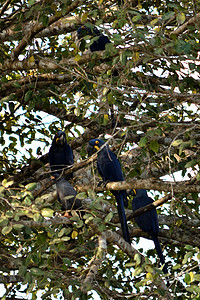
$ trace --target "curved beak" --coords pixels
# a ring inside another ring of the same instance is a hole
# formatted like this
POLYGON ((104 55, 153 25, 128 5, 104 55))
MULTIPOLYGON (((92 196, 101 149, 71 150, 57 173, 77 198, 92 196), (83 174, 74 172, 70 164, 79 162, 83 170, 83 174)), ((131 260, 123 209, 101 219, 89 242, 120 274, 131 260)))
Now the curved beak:
POLYGON ((90 156, 96 152, 97 150, 93 147, 95 146, 89 145, 88 144, 87 150, 88 156, 90 156))
POLYGON ((56 144, 58 144, 60 146, 64 146, 66 142, 66 139, 64 135, 63 134, 58 138, 56 138, 56 144))

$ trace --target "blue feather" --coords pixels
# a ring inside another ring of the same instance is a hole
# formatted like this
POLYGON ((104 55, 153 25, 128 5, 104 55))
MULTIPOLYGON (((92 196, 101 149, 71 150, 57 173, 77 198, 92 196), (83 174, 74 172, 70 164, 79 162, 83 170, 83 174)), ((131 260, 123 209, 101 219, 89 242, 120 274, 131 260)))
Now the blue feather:
MULTIPOLYGON (((156 209, 153 209, 135 218, 136 221, 139 227, 145 232, 149 233, 155 245, 155 249, 156 249, 161 262, 161 264, 165 264, 165 259, 163 255, 162 251, 158 238, 159 229, 158 218, 157 214, 156 209)), ((148 198, 147 191, 144 189, 136 189, 136 196, 133 198, 132 203, 132 207, 133 211, 134 211, 149 204, 153 203, 153 201, 149 196, 148 198)), ((165 265, 163 269, 164 273, 167 273, 167 266, 165 265)))
MULTIPOLYGON (((98 139, 94 139, 89 142, 88 151, 88 153, 97 151, 97 147, 98 148, 102 147, 98 153, 97 158, 97 167, 98 171, 104 182, 113 181, 113 182, 118 181, 124 181, 124 178, 119 160, 118 161, 117 157, 109 148, 104 142, 98 139)), ((127 198, 127 194, 125 190, 121 190, 123 191, 112 191, 112 193, 115 197, 117 201, 117 207, 120 221, 124 238, 129 244, 131 244, 125 212, 124 207, 125 206, 127 207, 128 203, 127 198)))

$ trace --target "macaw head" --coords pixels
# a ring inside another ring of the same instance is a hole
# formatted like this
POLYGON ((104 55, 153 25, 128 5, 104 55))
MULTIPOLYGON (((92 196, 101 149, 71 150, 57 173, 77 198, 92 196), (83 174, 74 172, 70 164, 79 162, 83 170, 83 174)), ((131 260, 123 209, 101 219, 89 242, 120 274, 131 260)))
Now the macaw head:
POLYGON ((57 146, 63 147, 66 143, 66 133, 60 130, 59 130, 54 137, 53 142, 57 146))
POLYGON ((79 27, 77 31, 77 35, 78 39, 80 39, 84 37, 85 36, 89 35, 93 37, 97 36, 101 34, 99 30, 95 27, 94 26, 90 26, 90 27, 86 25, 83 25, 79 27))
POLYGON ((88 155, 91 155, 96 152, 100 150, 100 149, 105 143, 105 142, 99 139, 92 139, 91 141, 90 139, 87 149, 88 155))
POLYGON ((147 192, 146 189, 130 189, 132 190, 128 193, 130 194, 135 197, 135 196, 140 197, 142 197, 147 196, 147 192))

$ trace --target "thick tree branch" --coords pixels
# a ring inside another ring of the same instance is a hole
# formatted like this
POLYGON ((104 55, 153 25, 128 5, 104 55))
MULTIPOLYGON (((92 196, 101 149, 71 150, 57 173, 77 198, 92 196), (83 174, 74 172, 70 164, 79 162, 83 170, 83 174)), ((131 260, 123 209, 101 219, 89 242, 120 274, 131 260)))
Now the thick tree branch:
POLYGON ((178 35, 177 36, 184 32, 186 30, 188 30, 188 26, 191 25, 195 25, 195 23, 198 23, 200 18, 200 13, 197 14, 193 17, 188 20, 183 24, 176 29, 170 33, 170 36, 174 35, 178 35))
POLYGON ((120 190, 137 189, 141 189, 146 188, 144 189, 152 190, 151 189, 160 191, 171 192, 172 190, 176 193, 198 193, 200 192, 200 188, 199 184, 195 184, 192 180, 190 185, 190 181, 180 182, 168 182, 160 180, 146 179, 133 179, 131 180, 126 181, 128 182, 122 181, 124 182, 110 182, 106 184, 105 188, 97 187, 99 188, 90 185, 86 185, 76 186, 76 189, 80 192, 86 191, 89 189, 93 189, 97 192, 101 192, 107 190, 120 190))
POLYGON ((0 275, 0 283, 8 283, 6 284, 11 283, 19 283, 23 281, 23 278, 17 275, 13 275, 5 276, 0 275))
POLYGON ((105 232, 101 232, 103 233, 99 235, 98 240, 98 248, 97 253, 92 261, 89 271, 85 278, 83 282, 82 289, 83 292, 85 292, 90 288, 95 277, 95 276, 100 268, 103 261, 105 260, 106 254, 107 249, 106 236, 105 232))

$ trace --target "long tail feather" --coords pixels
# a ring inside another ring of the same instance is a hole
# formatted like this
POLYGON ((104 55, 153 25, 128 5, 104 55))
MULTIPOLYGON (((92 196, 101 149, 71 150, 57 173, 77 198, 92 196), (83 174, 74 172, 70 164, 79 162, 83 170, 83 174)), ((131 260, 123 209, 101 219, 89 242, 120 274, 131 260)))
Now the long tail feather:
POLYGON ((156 250, 160 259, 160 261, 162 265, 165 264, 163 268, 163 272, 166 274, 168 271, 167 272, 167 267, 165 263, 165 259, 163 255, 162 249, 161 248, 160 243, 157 237, 156 236, 152 236, 153 242, 154 240, 155 248, 156 250))
POLYGON ((117 203, 118 212, 120 221, 123 234, 125 241, 129 243, 130 245, 131 243, 128 227, 124 208, 124 204, 123 197, 116 197, 117 203))

